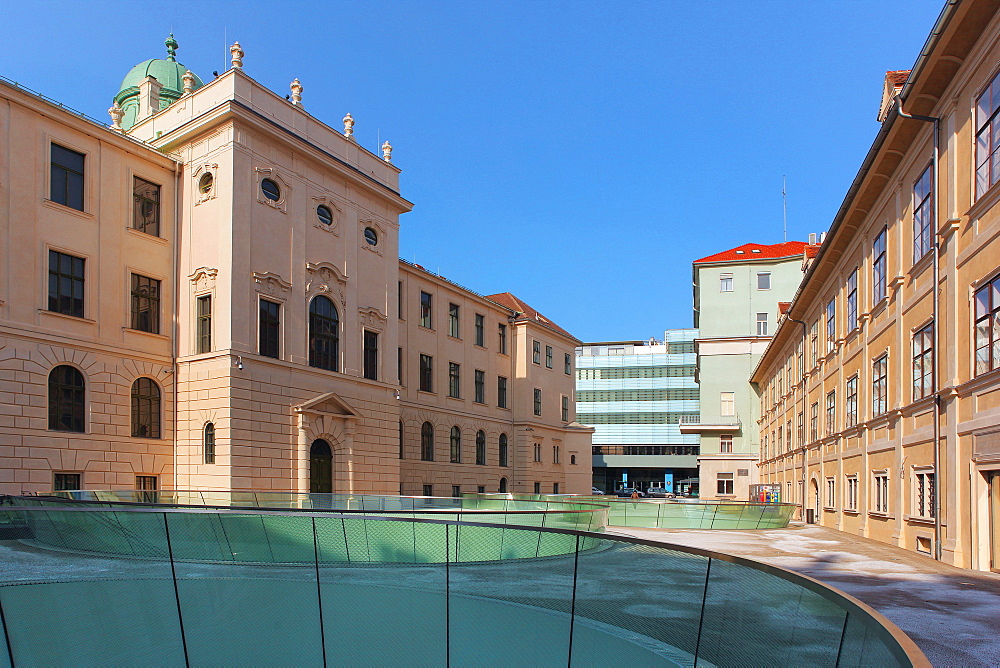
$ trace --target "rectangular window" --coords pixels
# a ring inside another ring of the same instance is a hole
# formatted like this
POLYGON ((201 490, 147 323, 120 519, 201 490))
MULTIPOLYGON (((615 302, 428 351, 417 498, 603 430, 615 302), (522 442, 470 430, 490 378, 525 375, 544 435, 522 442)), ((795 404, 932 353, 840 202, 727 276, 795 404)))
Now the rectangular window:
POLYGON ((459 319, 460 309, 459 305, 452 303, 449 306, 449 336, 456 338, 460 338, 460 328, 459 319))
POLYGON ((459 485, 452 485, 452 497, 455 498, 460 498, 461 496, 461 490, 459 485))
POLYGON ((853 331, 857 326, 858 314, 857 291, 857 268, 848 276, 847 287, 847 332, 853 331))
POLYGON ((564 353, 564 375, 572 375, 572 359, 570 353, 564 353))
POLYGON ((872 375, 872 415, 876 416, 884 414, 887 410, 887 355, 882 355, 873 362, 872 375))
POLYGON ((819 436, 818 425, 819 405, 818 401, 811 404, 810 413, 810 441, 813 442, 817 440, 819 436))
POLYGON ((477 493, 480 494, 484 494, 486 489, 485 486, 477 486, 477 493))
POLYGON ((914 333, 912 342, 913 376, 913 401, 931 395, 933 387, 933 322, 914 333))
POLYGON ((433 497, 433 486, 429 484, 425 484, 422 486, 423 496, 428 497, 433 497))
POLYGON ((887 291, 886 236, 887 232, 887 228, 883 228, 874 240, 872 252, 873 259, 872 270, 872 278, 873 294, 872 292, 873 305, 878 303, 886 297, 887 291))
POLYGON ((210 352, 212 348, 211 334, 212 308, 212 299, 211 295, 204 295, 196 298, 197 323, 196 321, 196 352, 200 354, 210 352))
POLYGON ((783 444, 783 437, 782 428, 778 427, 776 431, 775 450, 776 455, 780 454, 784 451, 783 444))
POLYGON ((280 340, 279 330, 280 326, 280 304, 263 299, 259 300, 259 355, 275 358, 279 358, 280 340))
POLYGON ((553 368, 553 348, 550 346, 545 346, 545 366, 550 369, 553 368))
POLYGON ((542 462, 541 455, 541 444, 536 442, 533 446, 533 462, 542 462))
POLYGON ((561 420, 564 422, 569 422, 569 397, 565 395, 561 395, 561 420))
POLYGON ((485 347, 485 316, 481 314, 475 314, 474 319, 474 342, 476 346, 485 347))
POLYGON ((419 379, 418 388, 420 391, 433 392, 433 357, 425 354, 420 354, 419 359, 419 379))
POLYGON ((131 274, 131 318, 130 327, 135 330, 153 333, 159 333, 160 289, 160 281, 136 274, 131 274))
POLYGON ((765 312, 760 312, 756 314, 756 330, 757 336, 768 336, 768 314, 765 312))
POLYGON ((534 388, 534 392, 533 409, 535 416, 542 416, 542 390, 539 388, 534 388))
POLYGON ((826 434, 829 436, 836 432, 836 395, 835 391, 830 391, 826 396, 826 434))
POLYGON ((717 474, 717 494, 722 495, 734 495, 734 474, 730 472, 721 472, 717 474))
POLYGON ((460 364, 452 362, 449 362, 449 387, 448 396, 454 398, 460 398, 460 364))
POLYGON ((137 475, 135 478, 135 489, 142 491, 153 491, 157 490, 157 482, 158 484, 157 476, 147 475, 137 475))
POLYGON ((553 483, 553 494, 559 494, 560 492, 560 485, 558 482, 554 482, 556 483, 553 483))
POLYGON ((403 310, 404 301, 403 296, 403 282, 398 280, 397 285, 397 316, 400 320, 404 319, 403 310))
POLYGON ((422 291, 420 293, 420 310, 419 325, 429 329, 433 329, 432 324, 432 295, 422 291))
POLYGON ((363 374, 366 379, 378 380, 378 333, 367 330, 364 330, 363 337, 363 374))
POLYGON ((788 420, 785 427, 786 451, 790 451, 793 446, 793 442, 792 421, 788 420))
POLYGON ((933 194, 932 171, 929 165, 918 179, 913 188, 913 258, 914 264, 925 256, 931 249, 933 220, 933 194))
POLYGON ((976 290, 974 297, 975 305, 975 325, 974 329, 975 349, 975 375, 979 375, 1000 367, 1000 276, 976 290))
POLYGON ((858 510, 858 479, 856 475, 851 475, 846 478, 845 500, 844 509, 854 511, 858 510))
POLYGON ((721 434, 720 437, 720 453, 731 453, 733 446, 733 436, 730 434, 721 434))
POLYGON ((817 320, 812 325, 810 329, 810 344, 811 366, 814 367, 818 364, 818 355, 819 351, 818 340, 818 333, 819 321, 817 320))
POLYGON ((976 174, 976 197, 979 198, 1000 180, 1000 74, 997 75, 978 98, 976 104, 976 154, 975 158, 976 174))
POLYGON ((84 317, 84 277, 85 259, 50 250, 49 259, 48 310, 80 318, 84 317))
POLYGON ((833 351, 836 339, 836 299, 834 298, 829 301, 826 308, 826 328, 827 350, 833 351))
POLYGON ((836 504, 835 487, 835 478, 829 476, 826 480, 826 502, 825 506, 829 508, 834 508, 836 504))
POLYGON ((501 322, 498 326, 498 353, 507 355, 507 326, 501 322))
POLYGON ((720 292, 733 292, 733 274, 729 273, 720 274, 720 292))
POLYGON ((404 361, 403 348, 398 346, 397 351, 397 381, 399 385, 403 385, 403 371, 404 361))
POLYGON ((502 376, 498 376, 497 381, 497 404, 499 408, 507 408, 507 378, 502 376))
POLYGON ((934 491, 934 472, 930 470, 917 470, 914 475, 914 513, 916 517, 925 518, 932 518, 934 515, 935 498, 934 491))
POLYGON ((735 416, 735 392, 720 392, 720 415, 723 417, 731 417, 735 416))
POLYGON ((474 370, 474 401, 477 403, 485 403, 485 371, 481 370, 474 370))
POLYGON ((849 428, 855 426, 858 420, 858 376, 855 375, 848 379, 846 385, 845 424, 845 428, 849 428))
POLYGON ((804 411, 797 413, 797 436, 800 447, 805 445, 805 434, 804 415, 804 411))
POLYGON ((82 474, 78 473, 55 473, 53 487, 55 491, 80 490, 82 486, 82 474))
POLYGON ((50 185, 50 200, 59 204, 82 211, 84 210, 84 167, 85 155, 52 143, 51 148, 50 185))
POLYGON ((757 290, 771 290, 771 276, 770 272, 757 272, 757 290))
POLYGON ((160 186, 154 184, 134 176, 133 195, 133 211, 132 228, 154 236, 159 236, 160 210, 160 186))
POLYGON ((535 364, 541 364, 541 345, 539 341, 533 339, 532 344, 532 362, 535 364))
POLYGON ((553 464, 560 464, 560 447, 553 445, 552 450, 553 464))
POLYGON ((873 510, 877 513, 889 513, 889 477, 887 471, 878 471, 873 473, 873 510))
POLYGON ((537 495, 541 493, 541 483, 539 482, 534 482, 533 487, 533 493, 537 495))

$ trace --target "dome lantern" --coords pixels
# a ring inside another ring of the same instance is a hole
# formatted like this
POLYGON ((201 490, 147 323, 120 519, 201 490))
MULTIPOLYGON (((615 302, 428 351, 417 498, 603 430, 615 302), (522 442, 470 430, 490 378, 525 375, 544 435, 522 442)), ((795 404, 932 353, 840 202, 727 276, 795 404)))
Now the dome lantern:
POLYGON ((195 91, 204 85, 201 79, 182 64, 176 60, 176 52, 179 46, 172 32, 164 42, 167 52, 166 59, 151 59, 134 66, 126 75, 122 81, 119 92, 114 96, 114 100, 124 111, 121 127, 126 131, 145 117, 140 114, 140 85, 149 77, 154 77, 160 86, 158 108, 151 111, 154 113, 167 107, 185 94, 195 91), (185 81, 185 75, 189 73, 192 78, 185 81))

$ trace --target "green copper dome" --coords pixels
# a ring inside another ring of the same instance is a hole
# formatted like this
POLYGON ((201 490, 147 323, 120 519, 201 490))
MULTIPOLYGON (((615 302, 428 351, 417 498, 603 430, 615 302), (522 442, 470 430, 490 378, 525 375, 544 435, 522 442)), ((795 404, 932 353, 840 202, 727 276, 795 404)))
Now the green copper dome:
MULTIPOLYGON (((176 60, 175 53, 178 47, 172 33, 165 41, 167 52, 167 59, 150 59, 136 65, 128 72, 122 81, 119 92, 113 98, 126 113, 120 125, 126 130, 136 123, 139 106, 139 84, 148 76, 154 77, 161 85, 160 94, 160 109, 166 108, 183 95, 184 85, 183 78, 187 68, 176 60)), ((194 72, 193 91, 204 85, 202 80, 194 72)))

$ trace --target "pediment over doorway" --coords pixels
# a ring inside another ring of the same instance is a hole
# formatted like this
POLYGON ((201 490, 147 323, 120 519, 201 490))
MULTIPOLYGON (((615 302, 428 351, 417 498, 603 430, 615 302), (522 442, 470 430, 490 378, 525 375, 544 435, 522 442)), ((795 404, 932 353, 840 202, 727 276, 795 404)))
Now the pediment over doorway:
POLYGON ((294 413, 328 416, 348 420, 354 420, 362 417, 361 413, 352 407, 349 403, 334 392, 330 392, 318 396, 308 401, 293 407, 294 413))

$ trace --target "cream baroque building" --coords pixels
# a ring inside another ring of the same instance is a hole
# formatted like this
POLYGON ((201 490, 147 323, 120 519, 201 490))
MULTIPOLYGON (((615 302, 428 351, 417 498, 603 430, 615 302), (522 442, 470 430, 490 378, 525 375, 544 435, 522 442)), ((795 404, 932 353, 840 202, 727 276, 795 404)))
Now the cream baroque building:
POLYGON ((1000 155, 1000 4, 994 0, 964 0, 946 5, 912 71, 887 73, 878 134, 830 230, 751 379, 758 389, 761 406, 762 480, 782 484, 787 497, 804 504, 806 515, 825 525, 931 555, 955 565, 984 570, 1000 570, 1000 155))
POLYGON ((129 71, 111 108, 112 127, 105 127, 6 81, 0 82, 0 121, 5 139, 0 157, 0 239, 4 260, 0 273, 0 492, 42 491, 55 488, 148 488, 245 489, 450 495, 474 491, 589 492, 591 430, 573 422, 573 351, 579 341, 508 292, 486 298, 398 258, 399 216, 412 207, 399 193, 399 176, 387 141, 378 157, 356 143, 350 113, 339 132, 305 111, 301 82, 293 81, 287 99, 261 86, 242 70, 243 50, 232 46, 232 68, 206 84, 177 61, 171 35, 167 58, 145 61, 129 71))

